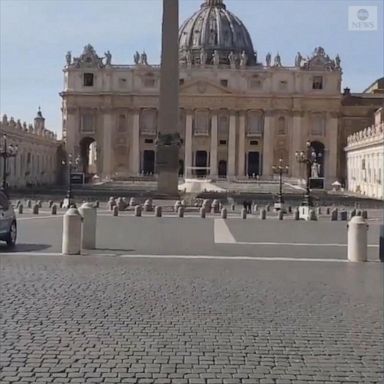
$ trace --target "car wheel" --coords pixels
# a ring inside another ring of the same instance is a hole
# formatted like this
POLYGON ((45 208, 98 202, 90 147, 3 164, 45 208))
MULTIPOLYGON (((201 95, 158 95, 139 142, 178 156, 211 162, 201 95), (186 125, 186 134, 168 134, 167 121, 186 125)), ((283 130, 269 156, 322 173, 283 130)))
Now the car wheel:
POLYGON ((14 247, 16 243, 17 235, 17 227, 16 222, 12 222, 8 235, 6 240, 8 247, 14 247))

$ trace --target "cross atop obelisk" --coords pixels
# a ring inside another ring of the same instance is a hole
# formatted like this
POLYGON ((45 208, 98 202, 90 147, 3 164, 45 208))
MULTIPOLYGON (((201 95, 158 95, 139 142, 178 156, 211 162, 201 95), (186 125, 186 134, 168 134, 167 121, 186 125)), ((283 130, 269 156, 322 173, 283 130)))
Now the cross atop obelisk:
POLYGON ((158 177, 158 193, 169 196, 176 196, 178 193, 178 169, 179 157, 180 137, 177 132, 179 108, 179 70, 178 47, 178 0, 163 0, 162 46, 161 61, 160 97, 159 118, 159 132, 157 140, 157 152, 156 161, 158 177))

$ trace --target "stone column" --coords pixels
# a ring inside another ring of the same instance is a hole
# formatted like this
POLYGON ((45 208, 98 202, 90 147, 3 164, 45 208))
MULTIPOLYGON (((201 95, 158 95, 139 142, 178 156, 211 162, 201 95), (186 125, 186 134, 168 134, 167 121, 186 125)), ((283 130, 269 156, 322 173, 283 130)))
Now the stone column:
POLYGON ((264 126, 263 149, 263 176, 272 176, 273 154, 274 150, 273 145, 273 126, 272 122, 273 118, 271 111, 266 111, 265 114, 264 126))
POLYGON ((217 176, 218 172, 217 156, 218 148, 218 119, 217 112, 215 111, 212 116, 211 123, 211 139, 210 160, 210 176, 214 178, 215 177, 217 176))
POLYGON ((326 154, 325 153, 326 158, 327 166, 325 174, 325 178, 326 178, 325 182, 328 187, 337 179, 337 151, 338 139, 337 141, 338 135, 338 113, 329 113, 327 117, 327 130, 328 142, 329 148, 325 150, 326 154))
POLYGON ((239 123, 239 137, 238 158, 238 175, 240 178, 244 177, 245 171, 245 112, 241 112, 240 114, 239 123))
POLYGON ((66 150, 69 155, 69 153, 73 154, 75 150, 76 132, 80 131, 79 130, 79 126, 78 115, 75 109, 73 108, 67 108, 66 113, 66 123, 65 121, 66 135, 65 144, 66 150))
POLYGON ((103 176, 104 178, 112 176, 112 155, 113 151, 112 144, 112 116, 110 111, 106 111, 103 115, 103 145, 102 143, 103 150, 103 176))
POLYGON ((140 171, 140 110, 135 110, 133 114, 132 134, 130 148, 130 167, 132 175, 135 176, 139 175, 140 171))
POLYGON ((232 111, 230 113, 229 140, 228 145, 228 172, 227 176, 230 178, 234 178, 236 173, 236 168, 235 170, 236 164, 236 112, 232 111))
POLYGON ((297 178, 301 178, 304 176, 300 172, 300 165, 297 161, 295 155, 296 151, 300 151, 305 150, 305 146, 302 144, 303 130, 303 112, 299 111, 293 111, 292 126, 291 133, 292 131, 291 141, 290 162, 291 176, 297 178))
POLYGON ((186 120, 185 141, 185 155, 184 164, 185 168, 184 175, 185 178, 190 178, 191 176, 191 170, 192 169, 188 168, 192 166, 192 130, 193 118, 192 111, 187 112, 186 120))
POLYGON ((180 139, 177 129, 179 122, 179 51, 178 36, 179 0, 163 0, 162 46, 161 63, 161 71, 159 121, 159 132, 157 142, 157 155, 158 189, 159 193, 170 196, 178 196, 178 167, 180 139))

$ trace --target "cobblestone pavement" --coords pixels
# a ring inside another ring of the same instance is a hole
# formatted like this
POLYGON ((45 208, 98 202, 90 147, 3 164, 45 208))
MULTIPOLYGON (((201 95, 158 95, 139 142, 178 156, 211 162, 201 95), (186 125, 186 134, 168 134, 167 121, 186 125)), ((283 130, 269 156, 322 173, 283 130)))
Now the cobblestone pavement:
POLYGON ((84 256, 79 257, 0 255, 1 277, 1 360, 2 368, 0 383, 88 383, 187 384, 380 383, 384 381, 383 344, 383 266, 378 263, 352 264, 343 263, 239 261, 235 260, 182 260, 84 256))

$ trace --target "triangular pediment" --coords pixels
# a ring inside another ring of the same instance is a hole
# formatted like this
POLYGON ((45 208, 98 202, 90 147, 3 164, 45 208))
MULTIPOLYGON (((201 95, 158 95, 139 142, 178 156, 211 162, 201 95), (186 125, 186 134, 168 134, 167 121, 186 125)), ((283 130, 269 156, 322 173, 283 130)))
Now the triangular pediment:
POLYGON ((180 93, 183 94, 216 95, 232 94, 231 90, 225 87, 215 83, 211 81, 201 79, 199 80, 195 80, 189 81, 184 84, 180 87, 180 93))

